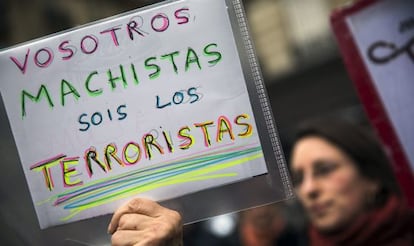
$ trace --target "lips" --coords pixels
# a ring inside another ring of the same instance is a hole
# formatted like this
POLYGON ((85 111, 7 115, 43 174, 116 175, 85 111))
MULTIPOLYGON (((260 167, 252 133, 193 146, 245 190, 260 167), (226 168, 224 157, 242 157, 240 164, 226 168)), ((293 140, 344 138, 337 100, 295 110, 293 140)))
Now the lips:
POLYGON ((318 217, 326 215, 328 212, 329 206, 330 208, 330 203, 328 202, 324 202, 326 203, 316 203, 312 204, 309 206, 308 207, 309 212, 314 216, 316 216, 318 217))

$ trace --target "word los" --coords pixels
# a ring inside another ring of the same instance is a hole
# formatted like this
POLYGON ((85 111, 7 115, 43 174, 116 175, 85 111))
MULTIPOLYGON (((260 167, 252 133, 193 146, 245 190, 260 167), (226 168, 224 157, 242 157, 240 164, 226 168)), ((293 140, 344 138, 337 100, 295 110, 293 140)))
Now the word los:
MULTIPOLYGON (((105 117, 103 115, 107 116, 108 120, 112 121, 114 117, 112 112, 109 108, 108 110, 107 108, 106 113, 98 112, 94 112, 90 117, 88 114, 84 113, 79 116, 78 121, 83 127, 79 128, 80 131, 87 131, 90 127, 92 125, 97 126, 104 122, 105 117)), ((125 119, 127 117, 127 113, 122 110, 126 109, 126 105, 124 103, 123 105, 119 105, 116 110, 116 114, 115 117, 118 116, 116 120, 120 121, 125 119)))
MULTIPOLYGON (((83 86, 75 86, 75 84, 67 80, 63 79, 60 82, 60 90, 51 92, 45 84, 41 84, 36 94, 23 89, 21 92, 21 114, 23 119, 27 114, 26 106, 27 98, 35 103, 39 103, 42 99, 46 101, 50 108, 54 108, 56 100, 59 99, 61 106, 65 107, 68 97, 75 101, 82 97, 80 89, 84 90, 83 94, 91 97, 95 97, 103 95, 105 90, 103 86, 106 84, 110 91, 115 91, 119 82, 125 90, 129 84, 139 85, 139 78, 135 64, 131 63, 129 69, 129 77, 125 71, 128 67, 119 64, 118 77, 115 73, 114 69, 108 69, 105 74, 100 73, 96 70, 89 73, 83 82, 83 86)), ((177 75, 182 72, 186 72, 194 70, 202 70, 204 66, 212 67, 219 63, 222 59, 221 52, 215 49, 219 46, 214 43, 208 43, 202 50, 197 52, 193 49, 189 47, 185 52, 176 51, 156 57, 155 56, 145 59, 142 65, 145 71, 148 71, 147 78, 153 80, 157 78, 162 74, 164 70, 171 71, 177 75)), ((188 95, 195 94, 190 90, 188 95)), ((79 80, 75 82, 79 85, 79 80)))
MULTIPOLYGON (((144 158, 150 160, 155 154, 164 155, 168 150, 168 153, 174 153, 176 147, 182 150, 189 150, 196 142, 196 136, 202 136, 204 145, 206 148, 212 146, 211 130, 215 134, 215 143, 221 143, 225 137, 230 141, 234 142, 236 137, 243 138, 252 136, 253 126, 245 121, 251 118, 246 114, 241 114, 236 116, 232 122, 225 116, 219 116, 216 122, 212 121, 207 121, 199 123, 195 123, 191 126, 184 126, 179 129, 176 136, 180 144, 175 147, 173 139, 167 131, 163 130, 159 136, 155 136, 151 133, 147 133, 141 136, 140 143, 133 141, 126 143, 120 151, 115 143, 108 144, 102 151, 103 157, 101 158, 96 148, 92 146, 85 150, 83 158, 84 166, 89 178, 93 177, 95 168, 106 174, 110 173, 115 163, 123 168, 128 167, 135 166, 144 158), (237 125, 237 129, 233 128, 237 125)), ((38 172, 42 172, 46 187, 51 191, 55 188, 51 169, 59 165, 62 176, 62 181, 64 188, 82 185, 85 182, 79 177, 83 174, 78 169, 81 159, 80 157, 69 157, 63 153, 39 162, 31 166, 30 170, 38 172)))
POLYGON ((172 103, 175 105, 183 104, 188 103, 192 104, 200 100, 201 98, 201 94, 197 93, 197 88, 193 87, 192 87, 186 90, 184 90, 178 91, 174 93, 171 99, 167 102, 161 103, 161 99, 157 94, 156 99, 156 108, 161 109, 172 105, 172 103))
MULTIPOLYGON (((95 53, 100 47, 100 38, 104 37, 110 40, 112 45, 117 46, 121 45, 118 35, 127 35, 127 38, 131 41, 137 40, 137 37, 145 37, 151 32, 161 33, 168 30, 173 20, 176 25, 181 25, 189 23, 190 17, 189 9, 185 7, 175 10, 172 17, 164 13, 158 13, 150 17, 149 21, 138 15, 131 18, 128 23, 109 27, 97 33, 85 35, 77 41, 66 39, 57 44, 56 48, 44 47, 39 49, 33 53, 31 52, 30 48, 27 48, 25 56, 22 58, 17 58, 13 56, 10 56, 11 61, 13 62, 22 74, 26 74, 27 69, 30 56, 35 66, 39 68, 46 68, 50 66, 55 59, 55 56, 60 55, 60 59, 63 61, 67 61, 72 59, 77 54, 79 50, 85 55, 90 55, 95 53)), ((108 47, 101 47, 106 49, 108 47)))

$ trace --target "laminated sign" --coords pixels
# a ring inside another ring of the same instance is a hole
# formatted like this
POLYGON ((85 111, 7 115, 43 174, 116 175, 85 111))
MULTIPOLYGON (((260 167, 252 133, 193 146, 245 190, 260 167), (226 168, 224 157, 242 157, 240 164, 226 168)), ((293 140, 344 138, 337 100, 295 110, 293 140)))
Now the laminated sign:
POLYGON ((136 10, 6 49, 0 52, 0 89, 24 172, 41 228, 75 221, 113 212, 122 203, 134 197, 144 197, 172 204, 183 214, 185 223, 215 215, 288 198, 293 195, 273 118, 247 27, 241 3, 237 1, 213 0, 184 0, 165 2, 136 10))

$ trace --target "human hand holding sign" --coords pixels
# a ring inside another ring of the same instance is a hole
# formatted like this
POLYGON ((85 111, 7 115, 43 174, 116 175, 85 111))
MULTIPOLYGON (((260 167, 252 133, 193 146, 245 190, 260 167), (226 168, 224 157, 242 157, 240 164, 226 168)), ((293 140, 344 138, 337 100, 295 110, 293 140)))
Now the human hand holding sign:
POLYGON ((151 245, 163 245, 182 246, 182 226, 181 217, 179 213, 161 206, 155 202, 150 200, 139 198, 137 198, 130 201, 116 210, 108 227, 108 233, 112 234, 111 242, 115 246, 132 245, 136 246, 151 245))

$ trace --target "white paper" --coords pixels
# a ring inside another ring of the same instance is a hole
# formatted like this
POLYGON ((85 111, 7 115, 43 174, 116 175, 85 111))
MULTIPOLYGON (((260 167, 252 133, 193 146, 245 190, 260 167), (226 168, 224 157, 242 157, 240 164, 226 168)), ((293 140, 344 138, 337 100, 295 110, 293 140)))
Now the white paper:
POLYGON ((369 7, 347 18, 347 22, 350 27, 358 47, 359 51, 363 56, 364 63, 368 70, 383 104, 399 139, 403 147, 403 149, 411 164, 412 170, 414 170, 414 128, 412 123, 414 118, 414 99, 413 95, 414 91, 414 1, 410 0, 385 0, 369 7))
POLYGON ((260 142, 225 4, 222 0, 194 0, 173 2, 146 10, 133 12, 6 50, 0 53, 0 89, 41 228, 74 221, 112 212, 123 202, 133 196, 148 197, 157 200, 165 200, 200 190, 234 182, 267 172, 260 142))

